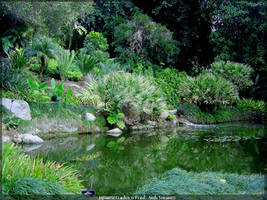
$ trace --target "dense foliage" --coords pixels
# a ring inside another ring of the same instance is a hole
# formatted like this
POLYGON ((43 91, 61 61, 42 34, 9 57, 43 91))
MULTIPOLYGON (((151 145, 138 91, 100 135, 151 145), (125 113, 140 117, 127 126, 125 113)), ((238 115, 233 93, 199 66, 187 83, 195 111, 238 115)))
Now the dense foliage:
POLYGON ((143 59, 151 61, 158 64, 161 62, 171 64, 175 63, 176 56, 178 55, 179 50, 176 46, 178 42, 173 39, 172 34, 166 27, 161 25, 154 22, 147 15, 139 14, 134 16, 132 20, 128 21, 117 26, 114 30, 114 40, 113 44, 115 48, 115 51, 120 58, 125 62, 134 61, 133 59, 143 59))
MULTIPOLYGON (((45 182, 41 184, 50 184, 47 182, 54 182, 59 184, 63 187, 61 189, 65 194, 69 193, 73 193, 75 194, 80 193, 81 185, 81 181, 77 177, 77 171, 71 168, 58 163, 52 162, 45 162, 40 158, 31 159, 28 155, 19 152, 17 148, 10 144, 3 144, 2 167, 2 181, 3 186, 5 194, 12 193, 13 188, 18 186, 16 182, 21 181, 21 178, 28 178, 29 177, 42 179, 45 182), (68 174, 68 176, 65 175, 68 174)), ((61 191, 54 191, 60 187, 58 185, 54 185, 54 190, 50 190, 50 192, 57 193, 61 191)), ((22 192, 21 189, 16 192, 22 192)), ((23 185, 25 188, 28 184, 23 185)), ((32 188, 32 192, 36 189, 32 188)), ((25 179, 22 181, 27 181, 25 179)), ((28 189, 24 188, 26 190, 28 189)))
POLYGON ((89 79, 88 91, 91 99, 99 99, 103 108, 108 111, 114 111, 114 109, 122 109, 124 105, 130 104, 137 110, 142 113, 152 114, 155 109, 159 110, 165 107, 165 102, 160 91, 153 83, 150 79, 144 76, 140 75, 136 75, 124 72, 112 72, 106 75, 105 75, 97 80, 89 79))

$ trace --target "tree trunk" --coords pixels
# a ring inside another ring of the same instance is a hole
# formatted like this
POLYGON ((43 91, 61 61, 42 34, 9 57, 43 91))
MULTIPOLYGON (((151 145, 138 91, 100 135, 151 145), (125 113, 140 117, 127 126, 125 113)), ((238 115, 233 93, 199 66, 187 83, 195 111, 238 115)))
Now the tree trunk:
POLYGON ((41 69, 40 78, 42 82, 43 80, 43 75, 45 71, 46 66, 45 61, 45 57, 43 56, 41 56, 41 69))

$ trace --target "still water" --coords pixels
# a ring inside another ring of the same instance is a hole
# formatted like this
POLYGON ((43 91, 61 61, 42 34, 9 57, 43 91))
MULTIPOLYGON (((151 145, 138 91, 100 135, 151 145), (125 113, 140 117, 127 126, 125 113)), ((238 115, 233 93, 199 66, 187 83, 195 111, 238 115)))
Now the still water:
POLYGON ((130 194, 135 192, 139 188, 148 180, 176 167, 189 171, 200 172, 216 172, 246 174, 264 174, 267 151, 266 147, 267 141, 265 135, 267 126, 262 124, 237 123, 221 124, 214 127, 195 127, 185 126, 177 127, 167 130, 155 130, 144 132, 123 133, 119 139, 105 134, 75 135, 64 138, 51 139, 39 146, 22 146, 22 150, 35 157, 38 154, 46 160, 57 161, 55 162, 65 163, 78 169, 85 188, 96 190, 98 195, 113 195, 130 194))

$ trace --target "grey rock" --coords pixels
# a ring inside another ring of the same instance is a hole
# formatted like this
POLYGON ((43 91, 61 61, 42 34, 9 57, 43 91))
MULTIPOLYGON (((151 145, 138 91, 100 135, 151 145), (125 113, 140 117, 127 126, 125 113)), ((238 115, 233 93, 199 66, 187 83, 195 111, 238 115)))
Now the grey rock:
POLYGON ((167 119, 169 115, 170 115, 168 111, 165 111, 161 113, 160 116, 161 119, 167 119))
POLYGON ((20 100, 16 100, 4 98, 2 98, 1 100, 2 105, 15 115, 17 117, 24 120, 31 120, 31 113, 30 108, 27 102, 20 100))
POLYGON ((20 135, 16 134, 15 134, 12 139, 13 142, 16 143, 22 143, 22 139, 20 135))
POLYGON ((172 114, 176 115, 177 113, 177 109, 173 110, 168 110, 169 114, 172 114))
POLYGON ((10 141, 10 137, 6 136, 2 136, 2 143, 5 143, 10 141))
POLYGON ((68 119, 48 118, 44 118, 40 119, 36 118, 32 120, 34 121, 33 122, 38 130, 39 130, 39 133, 48 133, 52 132, 61 133, 69 133, 76 132, 78 129, 80 122, 79 120, 69 119, 68 119))
POLYGON ((89 113, 86 113, 86 120, 90 121, 94 121, 96 118, 93 114, 89 113))
POLYGON ((29 134, 24 134, 20 135, 16 134, 18 135, 14 135, 13 140, 13 142, 17 143, 30 144, 39 144, 44 142, 41 138, 35 135, 29 134))
POLYGON ((35 135, 27 134, 23 134, 21 138, 22 138, 22 143, 29 144, 39 144, 44 142, 41 138, 35 135))
POLYGON ((161 142, 168 142, 169 140, 170 139, 166 136, 161 136, 160 139, 161 142))
POLYGON ((122 132, 119 128, 116 128, 112 129, 106 132, 109 133, 122 133, 122 132))
POLYGON ((88 151, 92 150, 95 146, 95 144, 92 144, 86 147, 86 151, 88 151))

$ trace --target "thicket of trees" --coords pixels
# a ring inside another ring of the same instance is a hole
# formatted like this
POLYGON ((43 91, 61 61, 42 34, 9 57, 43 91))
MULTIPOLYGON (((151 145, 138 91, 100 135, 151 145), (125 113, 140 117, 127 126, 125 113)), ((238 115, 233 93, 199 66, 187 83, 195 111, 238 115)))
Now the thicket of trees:
POLYGON ((3 42, 6 37, 15 44, 21 45, 24 39, 31 36, 34 31, 38 31, 54 37, 67 48, 72 49, 82 48, 85 32, 95 31, 102 32, 108 41, 110 57, 120 56, 121 53, 127 54, 131 62, 146 60, 154 64, 164 67, 171 65, 175 68, 195 75, 199 73, 201 69, 206 68, 215 60, 228 60, 248 64, 254 69, 253 78, 255 82, 254 89, 254 96, 258 98, 266 98, 267 91, 266 84, 267 79, 266 30, 267 24, 265 16, 266 12, 266 3, 262 0, 247 1, 203 0, 114 0, 110 1, 100 0, 85 2, 57 2, 1 2, 0 7, 0 26, 5 28, 0 34, 3 42))

